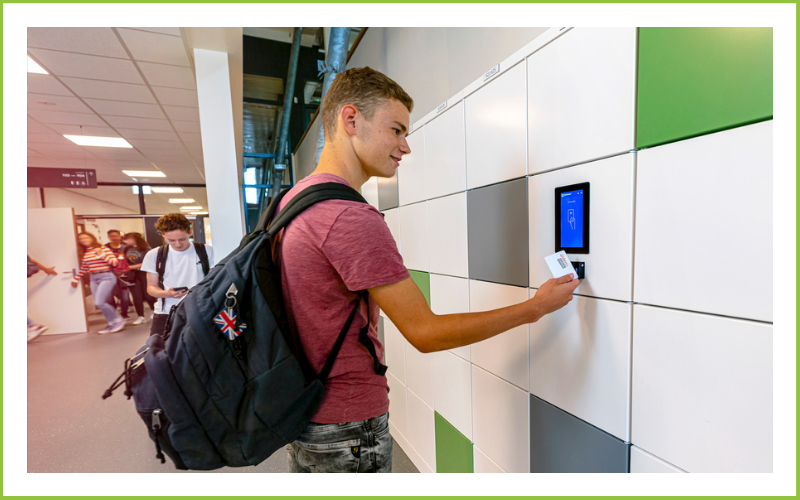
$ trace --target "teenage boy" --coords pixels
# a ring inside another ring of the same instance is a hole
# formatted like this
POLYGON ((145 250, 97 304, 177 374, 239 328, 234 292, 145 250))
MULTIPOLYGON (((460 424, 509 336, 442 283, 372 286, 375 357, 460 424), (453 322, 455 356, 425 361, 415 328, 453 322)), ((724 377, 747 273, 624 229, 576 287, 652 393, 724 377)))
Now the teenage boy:
MULTIPOLYGON (((531 323, 567 304, 579 282, 568 276, 542 284, 532 299, 517 305, 485 312, 443 315, 434 314, 407 271, 390 232, 379 211, 365 203, 331 200, 316 204, 301 214, 282 233, 278 252, 282 273, 283 295, 292 333, 298 336, 313 369, 320 371, 342 326, 364 290, 369 292, 368 304, 362 300, 360 313, 352 324, 325 386, 325 396, 318 412, 288 452, 291 472, 391 472, 392 439, 388 432, 388 387, 386 377, 378 372, 370 352, 359 343, 359 332, 368 322, 370 339, 380 359, 384 350, 376 335, 380 307, 415 349, 427 353, 477 343, 520 325, 531 323)), ((403 156, 411 152, 406 140, 413 101, 399 85, 381 73, 368 68, 354 68, 337 75, 324 98, 321 113, 325 143, 317 169, 285 195, 281 207, 303 189, 322 182, 338 182, 358 190, 371 177, 393 177, 403 156)))
MULTIPOLYGON (((126 323, 130 320, 128 311, 130 306, 129 290, 118 276, 114 290, 110 298, 110 302, 114 307, 118 307, 116 301, 119 302, 121 316, 126 323)), ((120 230, 112 229, 106 232, 110 242, 105 245, 118 259, 127 259, 126 255, 127 245, 124 244, 120 230)))
MULTIPOLYGON (((160 247, 151 249, 145 256, 142 263, 141 270, 147 273, 147 293, 156 299, 155 313, 151 326, 151 334, 163 334, 170 310, 183 299, 190 289, 205 277, 201 259, 194 244, 190 240, 192 227, 187 218, 181 213, 173 213, 162 216, 156 223, 156 228, 164 238, 168 246, 163 281, 163 289, 159 285, 159 279, 157 271, 157 260, 160 247)), ((213 248, 208 245, 202 245, 207 253, 209 270, 214 264, 213 248)))

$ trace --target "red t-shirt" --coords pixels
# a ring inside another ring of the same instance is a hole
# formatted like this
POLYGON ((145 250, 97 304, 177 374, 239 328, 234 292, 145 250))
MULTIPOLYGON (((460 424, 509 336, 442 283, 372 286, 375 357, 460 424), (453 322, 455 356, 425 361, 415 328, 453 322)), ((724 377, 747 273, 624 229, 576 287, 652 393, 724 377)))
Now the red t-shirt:
MULTIPOLYGON (((317 373, 321 370, 361 291, 370 288, 398 282, 410 276, 397 249, 396 244, 380 212, 371 205, 343 200, 327 200, 310 207, 291 222, 280 237, 278 260, 281 264, 283 296, 292 333, 298 336, 311 365, 317 373)), ((312 421, 318 423, 341 423, 365 420, 389 411, 387 377, 375 374, 372 357, 367 349, 358 342, 359 331, 369 321, 369 335, 375 345, 378 356, 383 360, 384 348, 377 337, 379 308, 370 296, 368 321, 367 304, 363 301, 347 335, 327 381, 324 399, 312 421)), ((349 185, 344 179, 332 174, 317 174, 303 179, 282 199, 279 210, 304 188, 324 182, 334 182, 349 185)))

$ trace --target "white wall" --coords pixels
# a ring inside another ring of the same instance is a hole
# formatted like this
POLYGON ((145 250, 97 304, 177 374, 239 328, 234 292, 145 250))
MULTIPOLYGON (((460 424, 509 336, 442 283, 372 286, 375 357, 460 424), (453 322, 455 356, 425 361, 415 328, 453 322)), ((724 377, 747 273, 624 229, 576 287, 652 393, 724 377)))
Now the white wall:
MULTIPOLYGON (((113 188, 126 192, 127 196, 118 198, 114 203, 93 197, 94 190, 71 191, 66 189, 54 188, 44 188, 44 194, 45 208, 74 208, 76 215, 108 215, 139 214, 138 198, 133 195, 130 187, 113 188)), ((111 189, 106 187, 100 187, 104 190, 111 189)), ((104 198, 107 193, 103 193, 104 198)))
POLYGON ((42 208, 41 201, 40 188, 27 188, 27 208, 42 208))
MULTIPOLYGON (((771 471, 772 435, 772 284, 769 273, 755 271, 772 265, 771 185, 772 181, 772 122, 758 123, 638 151, 634 150, 636 31, 629 28, 595 29, 573 28, 543 47, 551 32, 501 64, 501 75, 482 80, 482 69, 469 76, 467 89, 447 88, 446 67, 425 66, 437 49, 422 48, 444 38, 443 30, 377 30, 371 33, 377 45, 361 46, 353 60, 386 71, 402 85, 419 85, 422 105, 413 113, 412 153, 398 171, 399 209, 399 217, 400 248, 407 268, 431 272, 431 304, 437 314, 465 312, 459 302, 469 303, 469 311, 493 309, 534 297, 536 290, 478 280, 463 271, 463 261, 491 258, 465 248, 460 228, 466 225, 470 240, 482 237, 461 208, 442 210, 441 204, 491 188, 501 182, 527 180, 527 210, 507 209, 490 222, 499 226, 526 219, 530 285, 535 288, 551 277, 542 259, 554 251, 554 189, 586 181, 591 183, 590 254, 569 256, 587 264, 587 274, 570 305, 544 319, 452 353, 420 354, 397 337, 387 347, 387 356, 394 364, 392 385, 392 428, 406 427, 406 436, 398 441, 422 470, 435 469, 429 447, 430 405, 473 443, 474 471, 528 471, 527 465, 569 451, 528 449, 535 430, 528 427, 529 401, 536 397, 551 405, 554 424, 603 434, 607 449, 577 451, 626 457, 629 443, 636 445, 634 471, 771 471), (694 280, 699 257, 707 255, 724 264, 724 273, 706 286, 694 280), (391 41, 419 53, 397 62, 391 41), (437 176, 455 186, 431 191, 426 183, 437 176), (579 109, 605 97, 609 100, 584 112, 579 109), (443 114, 436 106, 448 98, 443 114)), ((487 200, 474 213, 490 213, 487 200)))

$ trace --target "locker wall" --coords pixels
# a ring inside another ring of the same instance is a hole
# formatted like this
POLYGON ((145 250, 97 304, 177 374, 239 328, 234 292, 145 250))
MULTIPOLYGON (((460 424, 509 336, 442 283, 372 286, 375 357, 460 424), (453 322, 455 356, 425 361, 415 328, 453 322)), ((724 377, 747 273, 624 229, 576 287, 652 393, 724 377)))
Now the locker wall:
POLYGON ((553 28, 498 65, 499 72, 481 77, 412 125, 411 150, 392 179, 382 179, 364 189, 374 204, 373 192, 409 269, 437 315, 478 312, 524 302, 551 276, 543 257, 554 253, 554 189, 583 181, 591 184, 590 254, 568 256, 586 263, 586 275, 571 303, 558 312, 479 343, 439 353, 419 354, 385 316, 383 326, 389 370, 392 433, 421 471, 524 472, 759 472, 772 470, 772 235, 772 151, 771 91, 766 106, 766 47, 762 42, 772 31, 725 27, 727 37, 742 37, 727 48, 714 30, 606 28, 553 28), (676 52, 686 43, 724 66, 721 74, 740 79, 720 91, 692 52, 676 52), (657 75, 672 74, 700 111, 688 110, 668 92, 659 101, 657 75), (758 46, 739 57, 738 49, 747 39, 758 46))

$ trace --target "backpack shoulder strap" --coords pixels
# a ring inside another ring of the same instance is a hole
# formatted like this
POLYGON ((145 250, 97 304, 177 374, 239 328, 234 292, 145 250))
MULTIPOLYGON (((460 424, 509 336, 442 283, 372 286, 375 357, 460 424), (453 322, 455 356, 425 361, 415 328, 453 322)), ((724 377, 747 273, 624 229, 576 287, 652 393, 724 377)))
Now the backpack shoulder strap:
POLYGON ((322 201, 329 200, 340 200, 360 202, 361 203, 368 203, 356 190, 348 186, 339 183, 332 182, 318 184, 305 189, 297 195, 283 207, 277 215, 269 222, 267 230, 267 236, 272 237, 292 221, 297 216, 305 210, 315 204, 322 201))
POLYGON ((205 244, 193 242, 194 247, 202 266, 204 276, 208 274, 210 269, 210 265, 206 248, 205 249, 205 244))
MULTIPOLYGON (((165 272, 165 268, 168 255, 169 245, 163 245, 158 248, 156 262, 156 271, 158 275, 158 285, 160 289, 164 290, 164 285, 163 280, 165 272)), ((161 299, 162 313, 163 314, 165 306, 165 300, 164 298, 161 299)))

